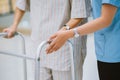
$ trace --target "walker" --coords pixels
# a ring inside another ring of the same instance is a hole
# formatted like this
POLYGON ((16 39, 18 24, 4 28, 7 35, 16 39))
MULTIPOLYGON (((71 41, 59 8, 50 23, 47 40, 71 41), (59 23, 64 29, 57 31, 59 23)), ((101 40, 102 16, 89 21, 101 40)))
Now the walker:
MULTIPOLYGON (((37 49, 36 57, 33 57, 27 56, 25 46, 25 39, 23 35, 21 33, 17 32, 16 32, 14 36, 18 36, 22 39, 21 42, 22 46, 23 54, 8 53, 6 52, 0 51, 0 54, 13 56, 16 57, 24 59, 24 77, 25 75, 24 80, 28 80, 27 77, 27 62, 26 61, 27 59, 35 61, 35 79, 33 80, 40 80, 39 75, 40 75, 39 71, 40 71, 39 65, 40 67, 40 57, 41 51, 44 45, 50 44, 47 42, 49 41, 44 41, 40 44, 39 45, 37 49)), ((71 69, 72 73, 71 71, 72 76, 72 80, 76 80, 75 77, 75 72, 74 57, 73 46, 71 42, 68 40, 68 44, 70 48, 71 56, 71 69)), ((0 33, 0 38, 2 38, 8 34, 6 33, 0 33)))

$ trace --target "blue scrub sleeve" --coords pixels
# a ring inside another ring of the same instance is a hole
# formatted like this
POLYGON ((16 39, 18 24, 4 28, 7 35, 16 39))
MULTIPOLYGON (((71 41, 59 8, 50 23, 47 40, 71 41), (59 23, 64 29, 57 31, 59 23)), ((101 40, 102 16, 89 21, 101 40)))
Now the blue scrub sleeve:
POLYGON ((110 4, 117 7, 120 7, 120 0, 102 0, 102 4, 110 4))

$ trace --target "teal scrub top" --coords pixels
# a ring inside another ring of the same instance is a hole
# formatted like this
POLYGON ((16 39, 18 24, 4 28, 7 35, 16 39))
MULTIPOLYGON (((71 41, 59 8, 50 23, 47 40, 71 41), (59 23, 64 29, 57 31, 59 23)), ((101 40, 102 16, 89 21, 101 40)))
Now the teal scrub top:
POLYGON ((102 4, 111 4, 109 5, 116 6, 118 8, 113 20, 110 26, 108 26, 108 27, 98 31, 94 33, 95 41, 95 50, 97 57, 98 61, 106 62, 111 63, 120 62, 120 0, 92 0, 93 14, 94 19, 98 18, 98 16, 99 18, 101 14, 101 10, 102 4))

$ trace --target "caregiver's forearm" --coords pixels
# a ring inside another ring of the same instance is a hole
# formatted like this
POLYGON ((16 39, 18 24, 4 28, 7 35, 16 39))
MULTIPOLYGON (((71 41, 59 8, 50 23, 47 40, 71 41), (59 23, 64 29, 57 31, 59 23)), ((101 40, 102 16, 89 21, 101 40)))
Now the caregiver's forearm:
POLYGON ((116 13, 117 9, 117 7, 110 5, 106 4, 102 6, 102 13, 100 17, 94 20, 83 25, 78 28, 78 31, 80 35, 86 35, 90 33, 92 33, 99 30, 107 27, 111 24, 114 17, 116 13))

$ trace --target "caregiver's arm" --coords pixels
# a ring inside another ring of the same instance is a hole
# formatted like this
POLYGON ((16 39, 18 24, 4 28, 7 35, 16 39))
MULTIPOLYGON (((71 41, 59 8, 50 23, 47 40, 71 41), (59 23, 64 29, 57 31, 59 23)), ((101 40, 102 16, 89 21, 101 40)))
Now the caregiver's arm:
POLYGON ((8 36, 6 37, 11 38, 17 30, 18 25, 20 22, 25 12, 25 11, 22 10, 16 7, 15 12, 15 13, 12 25, 8 28, 3 29, 3 32, 7 32, 8 34, 8 36))
MULTIPOLYGON (((117 7, 107 4, 105 4, 102 6, 102 10, 101 15, 100 17, 96 19, 81 26, 77 28, 78 31, 81 36, 84 35, 88 35, 86 34, 92 33, 96 31, 104 28, 109 26, 111 23, 114 17, 117 10, 117 7)), ((73 37, 74 36, 74 32, 72 28, 71 30, 65 31, 60 31, 52 35, 51 38, 54 38, 54 40, 47 49, 47 51, 46 49, 47 53, 50 53, 59 49, 68 39, 73 37)))
POLYGON ((88 34, 96 31, 104 28, 109 26, 111 24, 117 10, 118 9, 114 6, 112 6, 108 4, 104 4, 102 7, 102 9, 101 16, 98 18, 84 25, 79 27, 78 30, 78 31, 80 34, 81 35, 87 35, 88 34))

